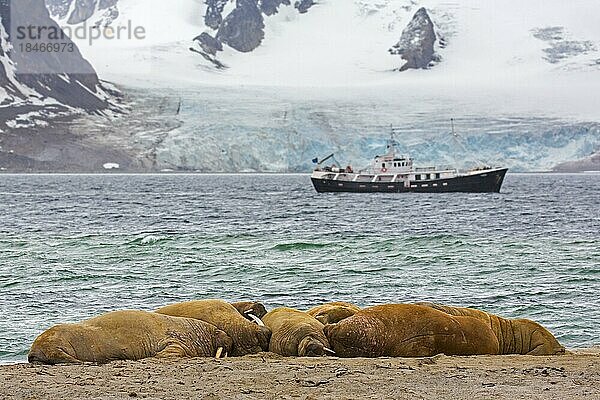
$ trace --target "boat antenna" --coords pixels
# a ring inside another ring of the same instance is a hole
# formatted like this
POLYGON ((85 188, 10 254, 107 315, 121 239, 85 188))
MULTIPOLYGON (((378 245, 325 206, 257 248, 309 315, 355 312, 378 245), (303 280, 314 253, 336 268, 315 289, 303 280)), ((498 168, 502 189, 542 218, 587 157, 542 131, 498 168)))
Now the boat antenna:
POLYGON ((450 119, 451 123, 452 131, 452 135, 456 137, 457 136, 455 132, 454 123, 454 118, 452 118, 450 119))

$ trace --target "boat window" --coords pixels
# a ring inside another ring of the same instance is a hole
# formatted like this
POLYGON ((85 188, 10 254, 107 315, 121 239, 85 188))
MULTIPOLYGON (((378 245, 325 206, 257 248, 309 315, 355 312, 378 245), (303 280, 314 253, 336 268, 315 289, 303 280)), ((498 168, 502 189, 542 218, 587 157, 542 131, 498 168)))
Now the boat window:
POLYGON ((415 175, 415 180, 421 180, 421 176, 422 175, 419 174, 415 175))
POLYGON ((440 173, 436 173, 435 177, 437 178, 435 179, 440 179, 440 173))
POLYGON ((430 174, 426 174, 426 178, 425 179, 429 180, 430 178, 430 174))
POLYGON ((382 168, 385 168, 386 166, 386 164, 384 163, 382 163, 382 168))

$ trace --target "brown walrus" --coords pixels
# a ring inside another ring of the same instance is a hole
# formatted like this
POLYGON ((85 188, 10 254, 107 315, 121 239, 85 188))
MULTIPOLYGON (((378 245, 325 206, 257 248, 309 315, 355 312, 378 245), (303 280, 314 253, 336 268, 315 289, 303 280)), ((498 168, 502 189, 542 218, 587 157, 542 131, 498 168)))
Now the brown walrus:
POLYGON ((328 352, 333 353, 329 348, 329 344, 323 332, 324 325, 311 316, 301 311, 284 307, 272 310, 263 317, 264 324, 271 330, 272 334, 268 351, 285 356, 319 356, 324 355, 328 352))
POLYGON ((265 307, 262 303, 258 302, 246 301, 241 302, 237 302, 231 303, 238 311, 241 314, 247 319, 253 321, 257 321, 249 315, 254 315, 260 319, 266 315, 267 311, 265 307))
POLYGON ((324 304, 309 309, 306 313, 312 316, 325 325, 331 323, 336 323, 355 314, 357 312, 361 310, 361 308, 350 303, 344 302, 332 302, 324 304))
POLYGON ((448 355, 498 354, 498 341, 489 326, 474 317, 453 316, 426 306, 406 304, 390 304, 366 308, 335 324, 326 324, 324 331, 333 349, 339 357, 380 357, 384 356, 401 357, 418 357, 431 356, 442 353, 448 355))
POLYGON ((560 354, 565 354, 565 349, 549 331, 538 323, 527 319, 507 319, 475 309, 448 306, 431 303, 417 303, 422 305, 427 306, 454 316, 468 316, 476 318, 482 321, 491 328, 499 342, 499 354, 551 355, 560 354))
POLYGON ((115 311, 78 323, 57 325, 47 330, 35 339, 28 356, 28 361, 49 364, 92 362, 103 363, 115 360, 137 360, 149 357, 219 357, 231 352, 232 340, 226 333, 207 323, 189 318, 178 318, 142 311, 115 311))
POLYGON ((255 353, 268 350, 270 337, 271 333, 269 329, 251 322, 244 318, 233 305, 222 300, 197 300, 169 305, 156 310, 157 313, 180 317, 195 318, 209 323, 226 332, 233 339, 233 347, 230 355, 239 356, 255 353))

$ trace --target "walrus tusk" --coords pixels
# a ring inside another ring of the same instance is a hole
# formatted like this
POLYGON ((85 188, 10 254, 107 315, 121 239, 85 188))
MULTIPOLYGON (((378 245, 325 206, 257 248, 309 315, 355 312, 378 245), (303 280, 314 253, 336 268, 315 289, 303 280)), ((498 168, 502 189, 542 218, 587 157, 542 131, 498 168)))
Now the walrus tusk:
POLYGON ((333 352, 333 350, 326 347, 323 347, 323 350, 327 353, 334 355, 336 354, 334 350, 333 352))
POLYGON ((252 308, 245 311, 243 312, 246 314, 248 314, 253 313, 253 309, 252 308))
POLYGON ((261 319, 256 316, 256 315, 249 313, 248 314, 248 315, 253 321, 254 322, 258 325, 262 327, 264 327, 265 326, 261 319))
POLYGON ((218 359, 219 359, 223 351, 223 347, 219 347, 216 352, 215 358, 218 359))

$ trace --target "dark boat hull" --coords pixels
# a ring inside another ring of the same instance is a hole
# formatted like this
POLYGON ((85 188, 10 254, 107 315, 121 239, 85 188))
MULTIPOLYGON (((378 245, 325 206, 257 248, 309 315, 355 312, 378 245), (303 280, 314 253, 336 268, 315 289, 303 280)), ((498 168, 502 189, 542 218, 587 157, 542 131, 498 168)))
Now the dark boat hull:
POLYGON ((362 182, 344 181, 328 179, 311 178, 316 191, 320 193, 335 192, 374 193, 374 192, 393 193, 415 192, 424 193, 462 192, 473 193, 499 192, 508 169, 502 169, 492 170, 489 172, 483 171, 477 174, 454 177, 454 178, 430 180, 424 181, 411 181, 409 187, 405 186, 404 182, 362 182))

